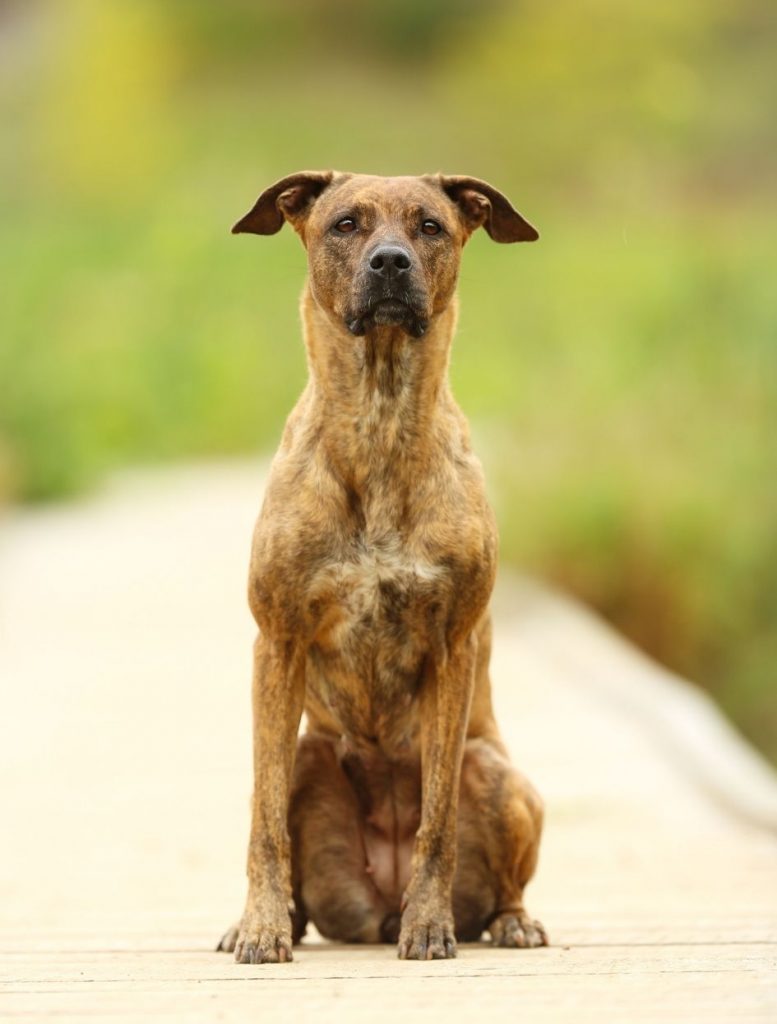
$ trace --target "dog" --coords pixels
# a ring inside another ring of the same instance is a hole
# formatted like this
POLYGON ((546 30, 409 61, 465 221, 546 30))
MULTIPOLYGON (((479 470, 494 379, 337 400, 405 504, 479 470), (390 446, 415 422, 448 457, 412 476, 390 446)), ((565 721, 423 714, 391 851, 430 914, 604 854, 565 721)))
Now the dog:
POLYGON ((495 188, 478 179, 459 176, 380 177, 329 171, 296 173, 267 188, 232 232, 273 235, 288 221, 307 249, 309 275, 300 301, 310 380, 286 424, 255 531, 250 562, 249 604, 259 630, 253 654, 254 789, 248 859, 248 895, 242 919, 218 943, 240 963, 288 962, 309 921, 326 937, 343 942, 397 943, 400 959, 442 959, 456 956, 456 941, 478 941, 487 929, 494 945, 530 948, 548 943, 545 931, 524 909, 523 892, 536 867, 543 815, 542 802, 530 783, 512 767, 493 716, 489 675, 491 625, 488 607, 497 561, 497 533, 479 462, 471 450, 467 422, 448 389, 447 366, 457 313, 456 286, 462 247, 480 225, 499 243, 536 240, 538 233, 495 188), (298 735, 303 710, 308 728, 298 735))

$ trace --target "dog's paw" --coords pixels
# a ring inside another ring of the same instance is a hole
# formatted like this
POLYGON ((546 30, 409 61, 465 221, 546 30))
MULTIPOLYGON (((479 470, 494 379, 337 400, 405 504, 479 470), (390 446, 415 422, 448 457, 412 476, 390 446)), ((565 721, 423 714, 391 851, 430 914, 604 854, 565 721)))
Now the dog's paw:
POLYGON ((493 945, 509 948, 533 948, 548 945, 548 937, 543 925, 538 921, 532 919, 522 910, 514 910, 502 912, 490 923, 489 928, 493 945))
POLYGON ((234 954, 236 962, 246 964, 281 963, 292 961, 292 942, 290 930, 271 926, 267 927, 241 927, 234 946, 234 954))
POLYGON ((424 960, 456 958, 456 943, 452 921, 426 920, 422 917, 406 920, 407 912, 402 921, 398 945, 398 955, 400 959, 424 960))
POLYGON ((235 950, 240 930, 240 924, 238 923, 227 930, 220 939, 216 947, 216 951, 231 953, 235 950))

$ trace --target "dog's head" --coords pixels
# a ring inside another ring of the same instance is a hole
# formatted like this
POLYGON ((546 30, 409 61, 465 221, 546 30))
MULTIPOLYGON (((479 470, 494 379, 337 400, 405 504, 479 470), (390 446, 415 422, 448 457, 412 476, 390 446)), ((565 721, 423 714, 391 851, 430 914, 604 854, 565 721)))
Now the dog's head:
POLYGON ((415 338, 423 335, 430 321, 445 309, 454 295, 462 246, 481 224, 496 242, 534 241, 539 233, 513 208, 507 198, 487 183, 474 178, 455 176, 385 177, 327 172, 301 172, 285 178, 263 191, 253 208, 232 228, 233 233, 275 234, 289 220, 307 248, 311 290, 316 302, 357 336, 383 325, 399 325, 415 338))

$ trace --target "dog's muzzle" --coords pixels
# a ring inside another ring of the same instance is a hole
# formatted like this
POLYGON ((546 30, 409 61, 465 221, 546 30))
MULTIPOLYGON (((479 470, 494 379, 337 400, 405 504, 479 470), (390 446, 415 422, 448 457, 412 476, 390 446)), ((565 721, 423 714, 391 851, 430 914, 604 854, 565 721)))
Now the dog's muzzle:
POLYGON ((397 244, 380 244, 369 256, 361 277, 357 310, 346 318, 348 329, 355 335, 363 335, 373 326, 395 325, 404 327, 406 331, 414 337, 421 337, 427 329, 428 321, 425 316, 425 302, 414 282, 414 261, 410 252, 397 244))

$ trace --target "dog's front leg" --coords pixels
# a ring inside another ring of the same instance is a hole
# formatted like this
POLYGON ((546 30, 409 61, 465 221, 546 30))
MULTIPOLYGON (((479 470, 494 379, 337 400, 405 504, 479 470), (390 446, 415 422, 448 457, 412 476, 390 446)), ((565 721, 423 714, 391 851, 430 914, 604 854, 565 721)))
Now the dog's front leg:
POLYGON ((284 962, 292 959, 291 921, 290 914, 292 907, 290 845, 287 823, 289 798, 298 730, 304 701, 304 661, 301 653, 260 634, 255 645, 253 687, 254 786, 247 870, 249 884, 247 900, 235 948, 235 960, 245 963, 284 962))
POLYGON ((457 817, 460 775, 463 749, 474 682, 476 640, 471 634, 435 658, 428 671, 420 694, 422 777, 422 817, 415 841, 411 878, 403 899, 403 911, 398 950, 399 957, 405 959, 433 959, 455 957, 456 949, 451 899, 456 857, 457 817))

